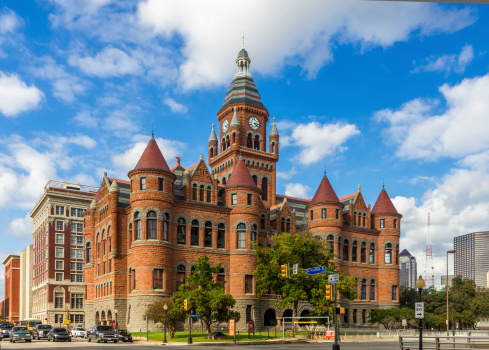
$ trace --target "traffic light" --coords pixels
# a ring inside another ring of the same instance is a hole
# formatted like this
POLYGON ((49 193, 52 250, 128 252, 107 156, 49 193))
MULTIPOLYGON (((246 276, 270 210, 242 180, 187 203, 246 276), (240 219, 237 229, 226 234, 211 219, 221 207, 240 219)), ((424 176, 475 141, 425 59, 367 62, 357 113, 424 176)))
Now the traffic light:
POLYGON ((281 277, 286 278, 288 278, 288 267, 285 263, 284 265, 281 265, 281 277))
POLYGON ((332 285, 326 285, 325 288, 325 298, 327 301, 331 301, 333 300, 332 285))
POLYGON ((345 314, 345 308, 341 307, 340 308, 340 314, 345 314))
POLYGON ((188 301, 186 298, 184 301, 184 310, 187 311, 188 309, 188 301))

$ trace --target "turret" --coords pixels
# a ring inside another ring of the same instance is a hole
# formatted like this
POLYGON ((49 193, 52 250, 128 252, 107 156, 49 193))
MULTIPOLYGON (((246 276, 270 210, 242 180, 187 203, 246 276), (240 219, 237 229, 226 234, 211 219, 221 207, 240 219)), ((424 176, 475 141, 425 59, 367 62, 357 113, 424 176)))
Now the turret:
POLYGON ((270 153, 278 155, 279 153, 279 135, 275 122, 275 118, 273 118, 273 122, 271 130, 269 136, 270 153))
POLYGON ((210 136, 208 142, 209 156, 209 160, 218 155, 218 141, 214 128, 214 126, 216 125, 212 124, 212 128, 210 136))
MULTIPOLYGON (((118 210, 119 196, 120 190, 118 185, 116 181, 112 179, 112 182, 109 188, 109 203, 110 213, 112 221, 111 234, 111 251, 109 252, 114 259, 118 256, 118 235, 119 231, 118 226, 118 210)), ((111 263, 113 263, 113 259, 111 263)))
POLYGON ((375 204, 371 211, 372 219, 372 223, 374 227, 381 230, 384 229, 393 229, 400 233, 400 220, 402 215, 398 213, 396 209, 388 195, 384 187, 383 187, 375 204))

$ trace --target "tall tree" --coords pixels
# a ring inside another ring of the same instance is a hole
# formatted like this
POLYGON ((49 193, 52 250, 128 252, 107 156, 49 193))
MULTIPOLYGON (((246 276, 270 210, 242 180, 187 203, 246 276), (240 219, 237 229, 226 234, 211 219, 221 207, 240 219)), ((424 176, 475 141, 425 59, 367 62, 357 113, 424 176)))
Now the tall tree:
MULTIPOLYGON (((307 301, 313 305, 317 315, 327 315, 332 305, 325 301, 325 287, 327 283, 327 275, 321 274, 308 276, 303 269, 320 266, 326 266, 327 271, 334 272, 335 266, 329 261, 334 255, 329 252, 329 247, 326 242, 308 232, 302 232, 295 234, 283 233, 273 237, 271 247, 265 248, 257 246, 255 250, 258 266, 253 274, 257 277, 258 300, 265 294, 269 294, 271 289, 281 295, 281 300, 276 304, 280 308, 292 306, 293 316, 297 316, 298 305, 301 300, 307 301), (294 264, 298 264, 299 273, 294 276, 290 270, 290 278, 281 278, 280 265, 288 264, 291 269, 294 264)), ((341 274, 338 292, 343 296, 351 300, 357 296, 355 279, 341 274)))
POLYGON ((170 298, 163 298, 150 305, 149 305, 144 315, 146 317, 156 322, 164 323, 166 320, 166 328, 171 339, 174 337, 178 324, 184 321, 186 315, 183 311, 178 308, 175 308, 173 300, 170 298), (168 309, 166 313, 166 319, 165 314, 164 305, 166 304, 168 309))
POLYGON ((416 308, 415 307, 415 303, 419 300, 419 298, 418 294, 414 288, 412 288, 404 286, 400 286, 399 290, 400 300, 400 307, 406 307, 412 309, 416 308))
POLYGON ((206 255, 202 255, 194 266, 195 268, 191 276, 187 277, 186 283, 179 287, 179 292, 175 293, 172 298, 174 303, 175 312, 185 312, 184 307, 184 300, 188 299, 188 307, 196 314, 200 314, 206 330, 209 335, 211 334, 211 327, 213 323, 226 321, 232 319, 239 321, 240 316, 238 312, 232 310, 235 304, 233 296, 225 293, 224 284, 219 284, 214 281, 214 275, 218 273, 222 268, 221 263, 213 267, 206 255))

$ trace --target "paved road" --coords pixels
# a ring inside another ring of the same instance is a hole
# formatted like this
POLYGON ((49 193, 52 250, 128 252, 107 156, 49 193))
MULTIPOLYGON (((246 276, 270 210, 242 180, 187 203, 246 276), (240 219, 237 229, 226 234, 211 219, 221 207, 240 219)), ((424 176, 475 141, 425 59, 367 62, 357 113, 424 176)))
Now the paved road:
MULTIPOLYGON (((93 342, 89 343, 85 340, 73 339, 72 342, 55 343, 44 341, 34 341, 31 343, 17 343, 13 344, 5 340, 0 343, 0 349, 56 349, 63 350, 81 348, 86 348, 92 350, 115 348, 153 350, 165 348, 169 348, 177 350, 196 350, 200 349, 205 350, 222 350, 235 348, 231 346, 216 345, 218 346, 211 345, 203 347, 196 345, 191 346, 186 344, 180 345, 168 345, 164 346, 160 345, 148 344, 144 342, 126 343, 117 343, 119 344, 110 343, 98 344, 93 342)), ((250 349, 257 350, 261 349, 274 350, 328 350, 332 348, 332 343, 311 343, 289 344, 276 344, 272 343, 265 345, 260 344, 252 345, 240 345, 239 350, 250 349)), ((341 343, 341 350, 398 350, 398 341, 371 341, 373 342, 347 343, 341 343)))

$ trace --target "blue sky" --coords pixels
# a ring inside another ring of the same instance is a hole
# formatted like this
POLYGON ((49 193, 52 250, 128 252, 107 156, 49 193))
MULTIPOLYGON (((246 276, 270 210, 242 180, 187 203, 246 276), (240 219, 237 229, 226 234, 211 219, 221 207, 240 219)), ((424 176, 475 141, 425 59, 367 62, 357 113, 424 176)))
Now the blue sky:
POLYGON ((277 119, 281 143, 277 192, 305 198, 312 198, 326 166, 329 179, 339 197, 355 192, 359 183, 366 201, 374 205, 383 183, 403 218, 401 246, 417 256, 420 271, 424 271, 427 214, 431 213, 434 262, 437 277, 445 270, 445 251, 452 248, 454 236, 487 228, 489 204, 489 96, 488 51, 489 13, 487 5, 469 5, 348 1, 248 1, 244 3, 217 1, 168 2, 151 0, 21 1, 0 1, 0 213, 3 256, 21 251, 31 240, 32 222, 28 215, 49 179, 74 181, 98 187, 104 172, 123 179, 136 163, 150 136, 152 125, 161 148, 170 166, 179 155, 185 167, 195 163, 202 153, 207 159, 207 140, 226 91, 236 71, 235 60, 245 31, 245 46, 251 58, 251 72, 269 114, 277 119))

